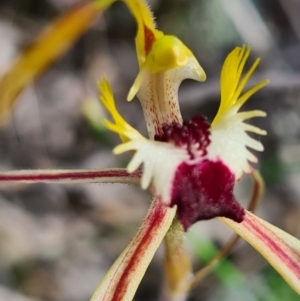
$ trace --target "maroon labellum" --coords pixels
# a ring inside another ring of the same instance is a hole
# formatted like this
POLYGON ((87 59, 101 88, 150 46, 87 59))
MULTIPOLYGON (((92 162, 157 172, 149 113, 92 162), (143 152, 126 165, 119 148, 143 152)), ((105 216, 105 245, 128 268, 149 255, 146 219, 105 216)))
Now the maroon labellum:
POLYGON ((205 160, 200 163, 194 165, 190 165, 183 163, 178 169, 174 180, 171 205, 177 205, 177 217, 186 231, 194 223, 201 220, 205 220, 221 216, 229 218, 237 222, 243 221, 244 213, 244 209, 236 200, 233 194, 233 190, 235 181, 235 177, 225 165, 220 161, 214 162, 205 160))

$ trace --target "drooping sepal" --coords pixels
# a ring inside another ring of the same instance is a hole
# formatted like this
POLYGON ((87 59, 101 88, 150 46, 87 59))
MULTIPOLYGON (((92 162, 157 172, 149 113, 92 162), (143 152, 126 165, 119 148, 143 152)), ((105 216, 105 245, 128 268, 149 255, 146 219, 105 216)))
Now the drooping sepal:
POLYGON ((280 229, 261 219, 248 211, 245 211, 245 218, 240 224, 226 218, 218 218, 249 243, 272 265, 291 287, 300 295, 300 241, 294 237, 280 229))
POLYGON ((169 228, 172 222, 176 212, 176 207, 171 208, 167 206, 158 198, 154 199, 146 217, 136 236, 122 253, 107 273, 92 296, 91 301, 123 301, 132 300, 139 284, 144 274, 156 251, 169 228))

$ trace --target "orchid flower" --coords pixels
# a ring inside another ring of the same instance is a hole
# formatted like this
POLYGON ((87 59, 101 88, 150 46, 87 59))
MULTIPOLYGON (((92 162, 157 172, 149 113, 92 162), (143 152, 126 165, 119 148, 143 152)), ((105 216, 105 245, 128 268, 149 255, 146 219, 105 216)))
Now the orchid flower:
MULTIPOLYGON (((244 173, 253 174, 253 170, 250 163, 257 163, 257 159, 251 150, 264 151, 261 142, 249 136, 249 132, 258 135, 265 135, 266 131, 244 122, 255 117, 265 117, 266 113, 258 110, 241 112, 241 108, 250 97, 267 84, 267 80, 261 82, 243 93, 245 86, 259 63, 259 58, 255 61, 249 70, 242 76, 246 62, 250 53, 250 47, 236 47, 227 57, 222 68, 220 80, 220 105, 216 116, 211 124, 200 114, 189 120, 182 121, 178 101, 178 87, 185 78, 204 81, 206 77, 202 68, 191 51, 177 37, 166 35, 156 29, 150 9, 142 0, 124 0, 137 21, 136 48, 140 71, 128 94, 128 101, 137 95, 142 105, 149 137, 144 137, 125 120, 117 110, 112 90, 106 79, 102 79, 99 84, 101 95, 100 100, 112 117, 112 121, 104 120, 106 127, 120 136, 122 143, 114 148, 113 153, 118 155, 131 150, 133 155, 126 169, 49 171, 45 170, 9 172, 0 173, 0 183, 17 182, 35 183, 40 182, 64 183, 89 182, 139 183, 142 189, 149 189, 153 196, 149 210, 137 234, 115 262, 100 283, 92 297, 91 301, 132 300, 139 284, 158 247, 165 237, 166 253, 165 267, 167 277, 166 300, 184 300, 191 286, 193 277, 189 258, 183 247, 183 234, 196 222, 213 218, 217 218, 247 241, 262 254, 296 292, 300 294, 300 241, 243 208, 235 198, 233 189, 244 173)), ((94 2, 109 6, 113 1, 98 1, 94 2)))

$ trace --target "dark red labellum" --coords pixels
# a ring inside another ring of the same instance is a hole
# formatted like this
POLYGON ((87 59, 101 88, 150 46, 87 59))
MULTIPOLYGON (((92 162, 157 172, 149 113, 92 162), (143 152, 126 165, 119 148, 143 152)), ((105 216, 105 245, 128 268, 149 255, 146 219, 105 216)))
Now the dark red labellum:
POLYGON ((243 221, 244 215, 244 209, 236 200, 233 194, 233 190, 235 182, 235 177, 227 167, 220 161, 214 162, 205 160, 198 164, 190 165, 184 163, 179 166, 174 180, 172 197, 171 202, 171 206, 178 205, 177 217, 186 231, 194 223, 201 220, 205 220, 217 217, 226 217, 238 222, 243 221))

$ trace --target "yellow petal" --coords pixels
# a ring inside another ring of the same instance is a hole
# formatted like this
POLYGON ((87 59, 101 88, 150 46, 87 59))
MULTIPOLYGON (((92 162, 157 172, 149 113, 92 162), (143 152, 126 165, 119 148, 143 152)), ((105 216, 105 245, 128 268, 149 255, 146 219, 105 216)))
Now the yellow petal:
POLYGON ((255 70, 259 62, 259 58, 254 62, 252 66, 242 80, 241 77, 245 64, 250 53, 250 46, 244 46, 242 47, 236 47, 226 58, 222 68, 220 82, 221 96, 221 100, 219 109, 217 114, 213 121, 212 126, 216 125, 221 122, 225 115, 230 111, 234 111, 235 114, 249 97, 270 82, 267 80, 261 82, 249 90, 244 95, 240 96, 246 84, 255 70))
POLYGON ((111 88, 107 80, 104 78, 97 84, 101 94, 100 99, 101 102, 110 114, 114 120, 114 123, 107 120, 104 121, 104 125, 110 130, 114 132, 118 133, 122 141, 125 142, 141 136, 140 134, 125 121, 118 111, 115 105, 115 102, 111 88))

